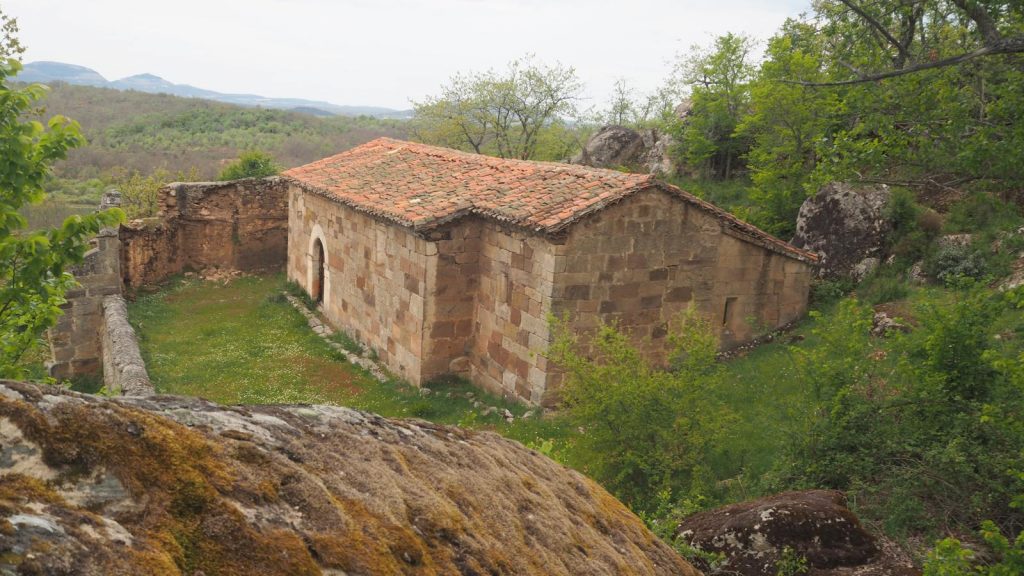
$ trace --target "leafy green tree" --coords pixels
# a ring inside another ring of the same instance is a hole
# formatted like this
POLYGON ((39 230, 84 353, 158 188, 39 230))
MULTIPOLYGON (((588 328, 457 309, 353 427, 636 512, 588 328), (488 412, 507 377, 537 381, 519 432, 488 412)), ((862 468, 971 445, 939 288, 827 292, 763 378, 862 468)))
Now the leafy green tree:
POLYGON ((503 73, 492 71, 454 76, 441 90, 440 94, 416 103, 412 129, 413 136, 423 142, 507 158, 553 160, 566 160, 565 151, 579 145, 568 125, 579 116, 578 104, 583 86, 573 68, 556 64, 550 66, 536 63, 531 56, 512 61, 503 73))
POLYGON ((767 231, 783 237, 791 236, 795 228, 796 215, 802 202, 819 184, 812 176, 818 164, 819 145, 839 104, 834 90, 814 90, 780 81, 795 76, 809 78, 821 77, 823 66, 819 53, 818 42, 810 25, 789 20, 781 33, 769 41, 766 57, 750 87, 750 112, 736 125, 737 132, 752 143, 747 159, 753 185, 751 196, 754 207, 750 216, 755 223, 767 231))
POLYGON ((589 342, 581 342, 565 322, 556 323, 556 336, 549 352, 551 360, 566 372, 562 393, 568 415, 582 431, 575 445, 588 473, 637 510, 657 508, 657 495, 666 491, 679 497, 699 490, 707 475, 706 458, 731 417, 710 392, 723 375, 716 362, 718 340, 708 323, 692 307, 680 316, 670 335, 673 351, 670 371, 650 365, 630 342, 629 337, 612 326, 601 326, 589 342))
POLYGON ((44 97, 46 90, 41 84, 12 89, 8 82, 21 68, 21 63, 12 59, 0 60, 0 156, 5 160, 0 165, 0 377, 20 377, 24 369, 17 364, 26 351, 39 344, 43 331, 54 324, 61 312, 65 291, 76 283, 66 268, 81 260, 88 246, 88 240, 102 227, 116 224, 124 215, 118 210, 67 218, 59 228, 25 233, 26 220, 17 212, 25 205, 41 202, 44 196, 43 185, 53 162, 64 158, 68 150, 85 143, 76 123, 60 116, 52 117, 47 124, 24 119, 44 97))
POLYGON ((736 128, 749 110, 749 85, 755 71, 750 62, 754 42, 748 37, 730 33, 717 38, 710 50, 694 46, 690 54, 678 67, 679 81, 690 88, 691 111, 688 117, 677 125, 675 133, 679 140, 678 149, 685 163, 693 169, 699 170, 707 177, 729 179, 740 165, 748 145, 742 134, 736 134, 736 128))
POLYGON ((235 162, 226 166, 217 179, 224 181, 246 178, 258 178, 272 176, 280 172, 280 168, 269 154, 256 150, 243 153, 235 162))

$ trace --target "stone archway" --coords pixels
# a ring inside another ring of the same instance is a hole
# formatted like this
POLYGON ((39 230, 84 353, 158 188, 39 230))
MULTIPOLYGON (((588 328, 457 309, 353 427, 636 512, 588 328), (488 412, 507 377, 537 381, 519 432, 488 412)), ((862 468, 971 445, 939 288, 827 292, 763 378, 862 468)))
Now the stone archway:
POLYGON ((307 266, 307 278, 306 287, 308 292, 318 305, 325 306, 330 302, 331 274, 329 262, 329 255, 322 228, 317 224, 314 228, 310 237, 306 256, 307 266))

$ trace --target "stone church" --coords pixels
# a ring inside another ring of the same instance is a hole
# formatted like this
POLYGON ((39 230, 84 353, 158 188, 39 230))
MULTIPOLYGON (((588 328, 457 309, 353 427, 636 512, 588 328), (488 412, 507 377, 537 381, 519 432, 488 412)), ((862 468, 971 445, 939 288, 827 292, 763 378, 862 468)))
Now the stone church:
POLYGON ((289 205, 287 274, 319 301, 328 320, 374 350, 390 369, 417 385, 446 373, 458 374, 491 391, 538 404, 555 402, 560 375, 543 357, 551 339, 548 316, 567 314, 575 331, 585 335, 603 322, 617 322, 653 362, 665 362, 668 324, 691 302, 719 329, 723 348, 749 341, 759 331, 785 325, 804 314, 815 256, 785 243, 678 188, 649 176, 566 164, 501 159, 391 139, 381 138, 337 155, 285 172, 289 205))

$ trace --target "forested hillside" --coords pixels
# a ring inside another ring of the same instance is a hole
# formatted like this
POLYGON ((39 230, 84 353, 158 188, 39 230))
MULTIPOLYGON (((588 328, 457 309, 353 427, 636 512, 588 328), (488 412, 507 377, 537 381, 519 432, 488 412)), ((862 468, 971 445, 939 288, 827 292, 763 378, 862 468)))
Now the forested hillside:
POLYGON ((55 176, 64 182, 54 184, 56 190, 82 187, 67 181, 111 181, 133 172, 148 175, 160 169, 173 173, 193 173, 198 179, 214 179, 226 163, 239 156, 242 151, 257 149, 269 153, 283 168, 299 165, 346 149, 382 135, 403 136, 402 122, 364 117, 320 117, 294 112, 242 107, 183 97, 62 84, 55 84, 45 101, 45 116, 64 115, 80 123, 89 145, 72 151, 67 159, 56 166, 55 176))

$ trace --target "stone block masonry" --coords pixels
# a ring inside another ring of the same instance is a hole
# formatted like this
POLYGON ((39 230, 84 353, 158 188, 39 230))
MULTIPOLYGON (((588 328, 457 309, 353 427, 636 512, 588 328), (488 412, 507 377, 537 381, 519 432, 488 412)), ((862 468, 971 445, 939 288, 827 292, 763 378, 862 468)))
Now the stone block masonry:
POLYGON ((121 228, 123 282, 128 290, 157 283, 186 270, 199 270, 210 267, 229 268, 244 271, 277 271, 283 269, 287 253, 287 185, 281 178, 271 177, 222 182, 177 183, 169 185, 160 191, 159 203, 161 210, 157 217, 133 221, 121 228))
POLYGON ((102 368, 102 331, 104 326, 103 305, 104 297, 121 294, 121 283, 119 249, 120 245, 116 230, 105 229, 93 241, 93 246, 85 255, 83 261, 70 270, 80 285, 65 294, 67 301, 62 307, 64 313, 49 333, 52 358, 49 369, 51 375, 60 379, 99 374, 102 368))

